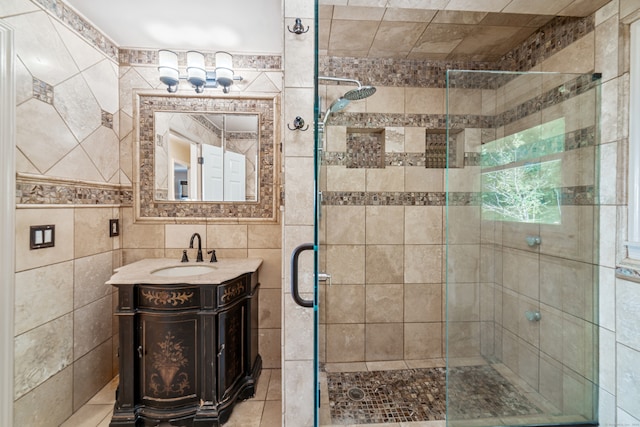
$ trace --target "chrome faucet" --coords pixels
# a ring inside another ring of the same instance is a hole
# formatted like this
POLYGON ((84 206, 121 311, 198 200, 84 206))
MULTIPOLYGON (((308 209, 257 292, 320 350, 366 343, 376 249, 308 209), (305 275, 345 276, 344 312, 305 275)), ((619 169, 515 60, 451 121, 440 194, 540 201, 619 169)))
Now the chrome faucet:
POLYGON ((201 242, 201 237, 198 233, 194 233, 191 237, 190 241, 189 248, 193 249, 194 247, 194 238, 197 237, 198 239, 198 248, 196 262, 203 262, 203 258, 201 242))

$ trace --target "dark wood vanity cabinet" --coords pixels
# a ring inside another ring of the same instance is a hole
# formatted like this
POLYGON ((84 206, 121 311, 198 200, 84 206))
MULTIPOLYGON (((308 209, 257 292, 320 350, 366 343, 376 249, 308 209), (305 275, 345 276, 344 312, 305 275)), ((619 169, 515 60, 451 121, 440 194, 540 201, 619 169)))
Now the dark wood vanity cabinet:
POLYGON ((220 284, 114 284, 119 289, 119 303, 116 311, 119 321, 119 360, 120 374, 113 417, 110 426, 155 426, 162 422, 177 426, 218 426, 227 421, 236 402, 253 396, 262 363, 258 351, 258 272, 245 274, 220 284))

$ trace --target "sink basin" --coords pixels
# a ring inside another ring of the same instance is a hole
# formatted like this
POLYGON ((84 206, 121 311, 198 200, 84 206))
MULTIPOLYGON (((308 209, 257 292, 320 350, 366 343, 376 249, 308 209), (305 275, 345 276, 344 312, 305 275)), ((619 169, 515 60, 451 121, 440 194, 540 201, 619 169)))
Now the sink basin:
POLYGON ((207 265, 186 265, 182 266, 175 266, 163 268, 151 272, 152 275, 168 277, 182 277, 187 276, 200 275, 209 273, 213 272, 216 268, 215 266, 207 265))

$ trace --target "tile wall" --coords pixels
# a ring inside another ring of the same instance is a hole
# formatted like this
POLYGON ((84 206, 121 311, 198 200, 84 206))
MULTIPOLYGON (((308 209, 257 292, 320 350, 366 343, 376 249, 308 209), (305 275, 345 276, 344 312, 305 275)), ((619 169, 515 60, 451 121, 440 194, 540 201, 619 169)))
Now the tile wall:
POLYGON ((17 90, 16 139, 17 204, 16 227, 14 425, 47 426, 60 424, 108 382, 117 371, 115 327, 112 316, 114 297, 112 289, 104 284, 114 268, 120 265, 120 239, 109 237, 109 219, 120 217, 120 202, 128 197, 120 189, 118 97, 118 66, 107 43, 100 47, 78 35, 64 22, 30 1, 16 0, 0 4, 0 19, 15 29, 17 90), (29 226, 55 224, 55 247, 31 250, 29 244, 29 226))
MULTIPOLYGON (((116 267, 147 257, 180 257, 193 232, 200 232, 205 247, 216 249, 218 257, 260 257, 265 260, 260 273, 260 350, 265 368, 281 368, 281 224, 243 224, 239 221, 222 225, 212 221, 195 224, 166 223, 134 224, 133 194, 135 134, 133 92, 138 89, 163 91, 156 76, 155 52, 118 49, 113 43, 61 2, 11 0, 0 5, 0 19, 15 29, 16 39, 17 133, 15 359, 15 382, 14 425, 45 426, 59 425, 117 373, 117 324, 112 315, 116 301, 113 290, 105 284, 116 267), (56 245, 52 248, 29 250, 29 226, 56 225, 56 245), (109 237, 109 221, 112 217, 120 220, 120 236, 109 237)), ((279 94, 283 76, 280 56, 237 56, 236 64, 245 80, 234 87, 235 92, 279 94)))

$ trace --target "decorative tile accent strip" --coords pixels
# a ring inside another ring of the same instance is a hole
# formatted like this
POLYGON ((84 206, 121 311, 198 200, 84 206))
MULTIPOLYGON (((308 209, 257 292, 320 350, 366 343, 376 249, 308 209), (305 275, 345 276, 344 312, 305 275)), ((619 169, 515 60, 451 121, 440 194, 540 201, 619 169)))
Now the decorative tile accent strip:
POLYGON ((140 94, 139 99, 139 121, 142 125, 139 130, 140 140, 140 181, 139 188, 140 218, 191 218, 195 221, 207 218, 230 218, 270 220, 276 219, 278 198, 274 191, 276 155, 274 151, 274 120, 277 98, 214 98, 206 96, 182 97, 167 95, 150 95, 140 94), (153 117, 155 111, 222 112, 250 112, 259 114, 260 141, 258 202, 237 203, 229 202, 192 202, 159 200, 154 187, 154 150, 155 138, 153 117))
MULTIPOLYGON (((447 120, 445 114, 389 114, 367 113, 342 113, 332 116, 328 121, 327 126, 333 125, 344 126, 359 129, 374 129, 388 127, 425 127, 431 129, 447 129, 447 120)), ((488 128, 493 127, 494 121, 493 116, 469 115, 453 115, 451 118, 451 124, 452 128, 458 128, 462 129, 467 127, 478 128, 488 128)))
POLYGON ((100 205, 107 204, 132 205, 133 193, 130 188, 112 184, 86 183, 72 180, 68 180, 23 174, 18 174, 16 181, 16 204, 36 205, 40 204, 67 205, 73 204, 82 205, 100 205))
POLYGON ((34 98, 49 104, 53 104, 54 96, 54 87, 47 83, 34 77, 33 78, 33 94, 34 98))
MULTIPOLYGON (((448 201, 448 206, 481 206, 483 193, 478 192, 426 192, 343 192, 323 191, 323 205, 338 206, 445 206, 448 201)), ((596 204, 595 191, 594 186, 559 187, 561 206, 591 206, 596 204)))
MULTIPOLYGON (((234 68, 239 70, 246 69, 275 70, 282 70, 282 57, 279 55, 233 55, 233 62, 234 68)), ((157 65, 158 59, 157 50, 129 49, 120 49, 119 56, 120 65, 157 65)), ((215 52, 202 52, 205 56, 205 65, 208 67, 214 67, 215 63, 215 52)), ((179 65, 186 66, 186 51, 180 52, 176 51, 179 65)))
POLYGON ((100 50, 116 62, 118 57, 118 49, 116 45, 102 33, 74 11, 71 7, 59 0, 34 0, 46 10, 54 15, 63 22, 68 25, 93 46, 100 50))
POLYGON ((110 129, 113 129, 113 114, 110 113, 106 111, 102 110, 101 112, 102 126, 104 126, 110 129))
POLYGON ((323 194, 323 205, 346 206, 445 206, 446 196, 444 192, 335 192, 325 191, 323 194))

